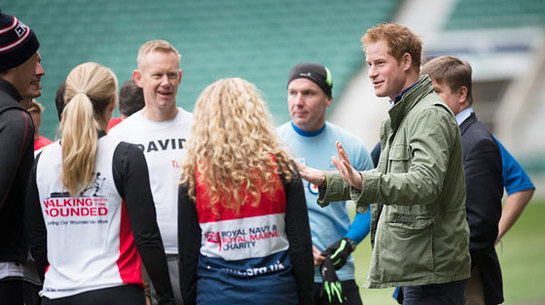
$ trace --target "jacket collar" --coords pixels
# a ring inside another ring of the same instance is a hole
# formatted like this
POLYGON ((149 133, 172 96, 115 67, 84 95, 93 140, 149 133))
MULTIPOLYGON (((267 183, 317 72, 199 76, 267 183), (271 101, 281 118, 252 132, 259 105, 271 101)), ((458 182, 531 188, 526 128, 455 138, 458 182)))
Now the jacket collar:
POLYGON ((395 97, 393 101, 391 99, 390 102, 391 106, 393 106, 399 102, 404 94, 407 92, 419 83, 423 79, 421 79, 414 83, 410 86, 405 89, 399 94, 396 96, 395 97))
POLYGON ((7 109, 12 108, 16 108, 21 109, 26 111, 27 110, 18 103, 22 98, 15 88, 8 82, 0 77, 0 113, 7 109))
POLYGON ((419 82, 418 82, 411 88, 403 94, 401 98, 389 111, 389 115, 391 122, 391 127, 394 131, 397 128, 403 119, 412 108, 420 101, 422 97, 427 95, 433 92, 433 87, 432 82, 428 75, 424 75, 419 82))
POLYGON ((464 120, 460 126, 460 131, 462 135, 463 135, 468 128, 473 124, 478 121, 476 116, 474 112, 465 120, 464 120))
POLYGON ((5 80, 4 79, 0 78, 0 92, 2 92, 6 94, 13 99, 18 102, 22 100, 22 98, 21 96, 12 84, 5 80))

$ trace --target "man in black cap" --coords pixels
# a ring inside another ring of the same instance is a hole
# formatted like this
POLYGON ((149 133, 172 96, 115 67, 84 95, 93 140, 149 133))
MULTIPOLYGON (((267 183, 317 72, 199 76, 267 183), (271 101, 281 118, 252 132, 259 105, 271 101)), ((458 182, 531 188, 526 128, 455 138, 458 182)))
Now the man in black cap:
POLYGON ((41 85, 40 81, 45 72, 40 63, 41 59, 38 52, 39 42, 33 31, 15 17, 0 12, 0 148, 0 214, 0 298, 3 304, 23 304, 23 275, 22 264, 26 261, 27 254, 24 235, 23 212, 27 179, 34 159, 33 150, 33 140, 34 128, 30 114, 18 103, 24 99, 28 100, 41 95, 41 85))
MULTIPOLYGON (((311 167, 323 169, 335 169, 330 162, 330 156, 336 154, 335 141, 342 141, 352 156, 356 156, 353 163, 356 168, 364 171, 373 167, 369 154, 362 141, 351 133, 325 120, 326 110, 332 103, 332 77, 329 69, 322 65, 311 63, 300 63, 291 70, 288 80, 288 104, 291 121, 277 128, 278 135, 294 153, 297 160, 311 167)), ((354 275, 354 261, 350 254, 369 232, 370 224, 370 212, 363 214, 357 213, 351 224, 345 200, 322 208, 315 203, 318 197, 318 187, 305 180, 304 182, 313 246, 314 263, 316 267, 314 280, 315 304, 335 304, 362 305, 361 299, 354 275)))

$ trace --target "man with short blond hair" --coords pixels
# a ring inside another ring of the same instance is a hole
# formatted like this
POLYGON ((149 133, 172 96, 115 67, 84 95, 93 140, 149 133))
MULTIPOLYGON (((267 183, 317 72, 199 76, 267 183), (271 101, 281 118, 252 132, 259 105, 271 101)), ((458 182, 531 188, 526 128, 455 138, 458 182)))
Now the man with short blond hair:
POLYGON ((177 304, 182 304, 179 286, 177 223, 177 193, 180 176, 179 162, 183 157, 185 150, 185 143, 190 135, 192 120, 192 114, 176 105, 176 96, 182 77, 182 71, 180 67, 180 54, 169 42, 161 40, 151 40, 141 46, 138 55, 138 69, 134 70, 133 75, 134 81, 143 91, 145 105, 143 109, 135 113, 111 129, 109 134, 120 138, 125 141, 136 144, 143 150, 149 168, 150 183, 157 212, 157 220, 160 230, 167 258, 171 280, 177 304))
POLYGON ((150 40, 141 46, 138 53, 137 58, 138 69, 141 70, 146 63, 146 56, 150 53, 160 51, 160 52, 171 53, 176 57, 179 64, 181 60, 181 55, 175 47, 168 42, 164 40, 150 40))

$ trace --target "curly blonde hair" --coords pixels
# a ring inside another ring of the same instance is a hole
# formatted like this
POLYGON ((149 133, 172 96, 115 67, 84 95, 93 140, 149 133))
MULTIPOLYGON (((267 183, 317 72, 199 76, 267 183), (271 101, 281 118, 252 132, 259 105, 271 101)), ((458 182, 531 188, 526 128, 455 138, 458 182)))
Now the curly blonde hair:
POLYGON ((196 197, 196 170, 199 172, 199 183, 207 186, 211 206, 220 203, 223 207, 233 210, 237 213, 248 200, 253 207, 258 206, 262 195, 272 195, 278 184, 269 183, 280 173, 288 183, 295 177, 296 170, 286 151, 274 132, 271 116, 256 87, 248 81, 238 78, 229 78, 219 80, 207 87, 201 94, 194 108, 192 134, 187 144, 187 151, 182 162, 182 176, 181 183, 188 185, 188 194, 194 201, 196 197))

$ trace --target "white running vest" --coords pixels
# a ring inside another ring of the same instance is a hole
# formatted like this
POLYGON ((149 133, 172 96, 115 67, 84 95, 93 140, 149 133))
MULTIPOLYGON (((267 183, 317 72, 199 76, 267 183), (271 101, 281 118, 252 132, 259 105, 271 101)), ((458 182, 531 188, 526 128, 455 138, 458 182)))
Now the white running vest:
POLYGON ((36 171, 36 177, 41 207, 47 231, 47 250, 49 266, 46 272, 44 285, 40 295, 50 298, 66 297, 87 291, 117 286, 127 283, 143 285, 141 277, 141 261, 136 249, 126 207, 114 183, 112 170, 113 156, 119 141, 109 136, 103 136, 98 141, 98 146, 94 179, 89 186, 78 197, 70 197, 61 183, 62 156, 61 147, 58 141, 45 148, 40 157, 36 171))

